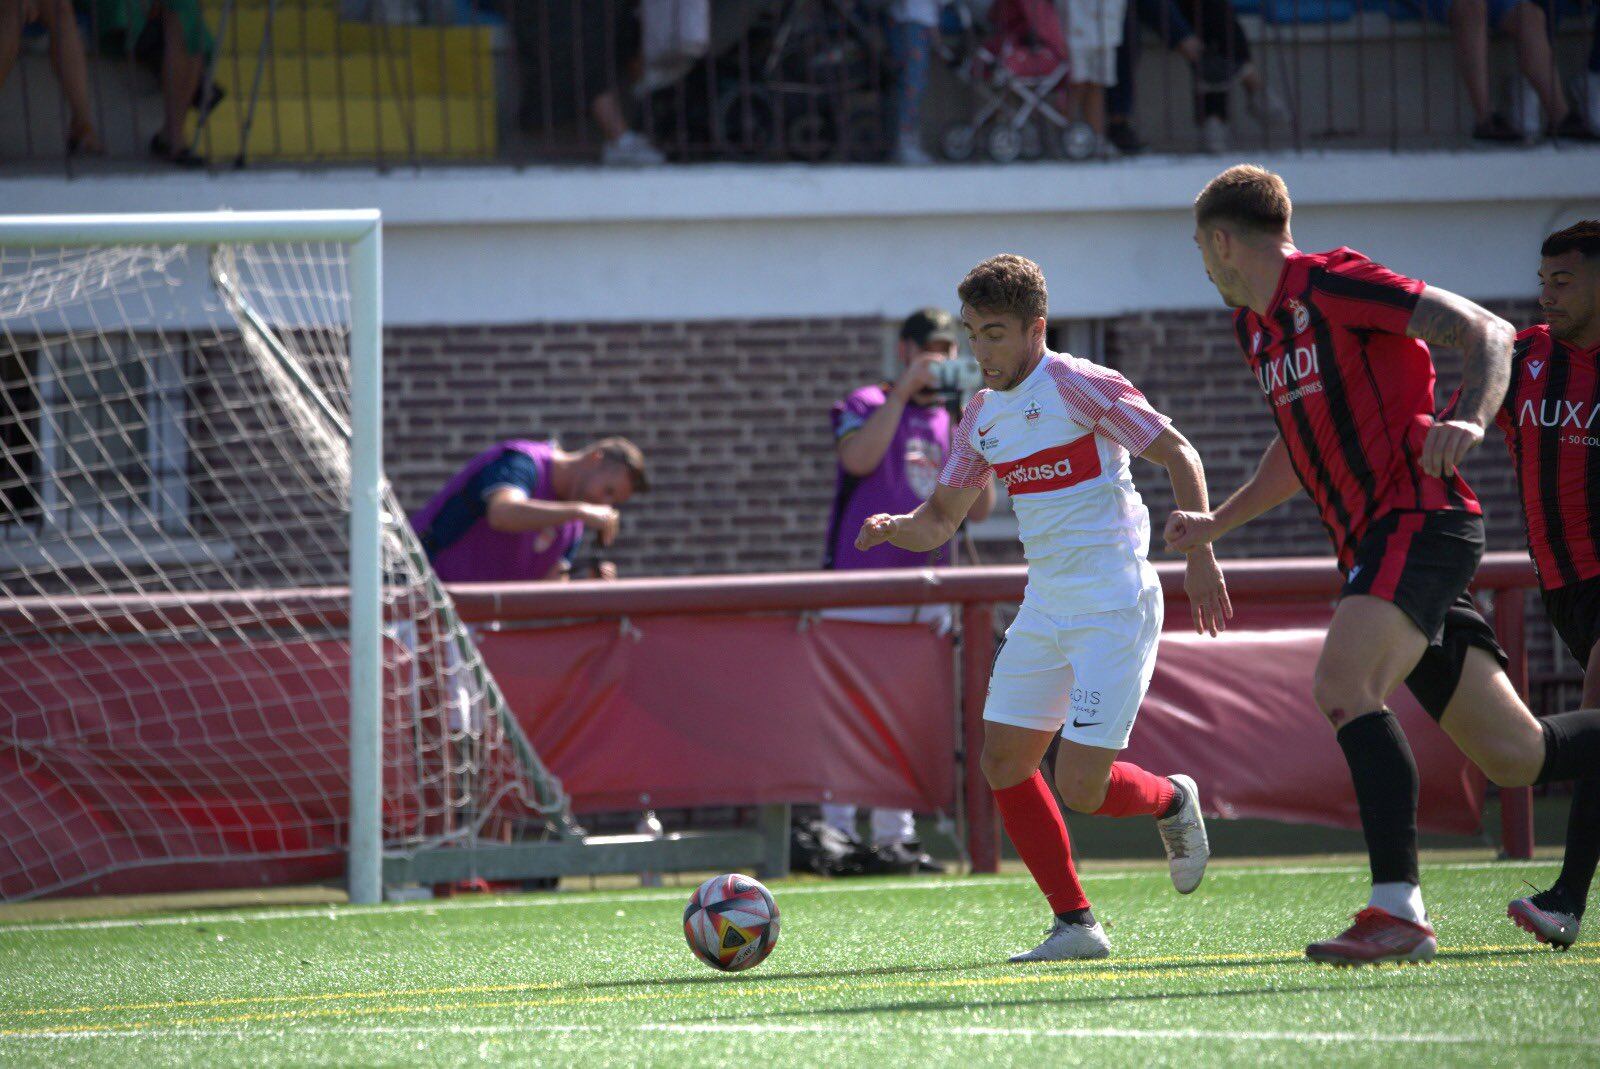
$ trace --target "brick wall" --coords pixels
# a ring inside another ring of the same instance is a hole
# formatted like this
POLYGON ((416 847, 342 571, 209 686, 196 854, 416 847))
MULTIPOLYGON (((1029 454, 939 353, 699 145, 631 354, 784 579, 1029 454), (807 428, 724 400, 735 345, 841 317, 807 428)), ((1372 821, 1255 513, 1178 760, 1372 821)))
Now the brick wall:
POLYGON ((622 536, 610 554, 627 575, 804 569, 818 566, 834 483, 828 410, 834 399, 878 375, 884 355, 884 327, 874 319, 826 320, 410 328, 386 333, 387 468, 406 509, 417 508, 468 458, 496 439, 555 435, 568 448, 607 434, 627 435, 642 446, 651 469, 653 490, 625 506, 622 536))
MULTIPOLYGON (((834 476, 827 410, 837 397, 880 374, 886 337, 884 325, 868 318, 831 320, 405 328, 387 334, 388 469, 407 508, 418 507, 462 462, 489 443, 505 437, 555 435, 568 447, 613 432, 634 438, 648 454, 656 489, 625 508, 624 533, 613 556, 634 575, 812 568, 818 562, 834 476)), ((1249 477, 1274 428, 1241 359, 1225 312, 1134 313, 1105 323, 1103 360, 1139 384, 1199 447, 1218 499, 1249 477)), ((1327 540, 1308 500, 1300 497, 1236 533, 1222 547, 1228 556, 1327 554, 1327 540)), ((1488 508, 1491 549, 1520 549, 1523 539, 1512 477, 1497 430, 1468 464, 1469 478, 1488 508)), ((1140 486, 1157 520, 1170 508, 1170 492, 1158 472, 1139 472, 1140 486)), ((1442 390, 1459 379, 1459 354, 1439 353, 1442 390)), ((1531 303, 1496 308, 1514 322, 1528 322, 1534 310, 1531 303)), ((1001 544, 986 546, 986 558, 1010 557, 1001 544)))
MULTIPOLYGON (((626 574, 681 574, 814 568, 820 559, 834 472, 827 413, 835 398, 880 374, 887 333, 876 319, 401 328, 386 334, 387 467, 406 508, 417 508, 461 463, 488 443, 505 437, 554 435, 570 447, 613 432, 634 438, 647 453, 656 489, 625 508, 623 535, 612 554, 626 574)), ((1201 449, 1218 500, 1247 479, 1273 431, 1267 411, 1237 351, 1226 313, 1219 311, 1129 314, 1104 323, 1104 360, 1137 382, 1201 449)), ((1297 499, 1229 537, 1223 556, 1327 555, 1326 538, 1307 499, 1297 499)), ((1517 550, 1524 545, 1513 477, 1497 430, 1468 463, 1468 478, 1487 507, 1490 549, 1517 550)), ((1136 472, 1158 530, 1171 496, 1158 471, 1136 472)), ((1535 672, 1558 669, 1536 605, 1529 605, 1535 672)), ((981 544, 988 562, 1020 560, 1019 546, 1010 538, 981 544)), ((1459 354, 1438 353, 1442 390, 1459 382, 1459 354)), ((1533 321, 1532 302, 1495 304, 1495 310, 1519 325, 1533 321)))

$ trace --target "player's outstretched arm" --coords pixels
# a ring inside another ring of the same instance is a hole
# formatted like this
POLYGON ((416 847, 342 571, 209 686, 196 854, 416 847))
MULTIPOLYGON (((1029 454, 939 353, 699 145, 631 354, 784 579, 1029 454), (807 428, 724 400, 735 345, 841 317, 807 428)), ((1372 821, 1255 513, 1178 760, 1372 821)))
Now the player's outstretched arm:
POLYGON ((1256 471, 1246 483, 1213 512, 1178 510, 1168 518, 1165 528, 1166 548, 1182 552, 1216 541, 1232 530, 1267 512, 1293 497, 1302 487, 1282 438, 1275 436, 1263 455, 1256 471))
MULTIPOLYGON (((1210 512, 1203 464, 1197 451, 1185 436, 1169 425, 1140 455, 1144 459, 1160 465, 1167 470, 1178 509, 1184 514, 1202 514, 1210 512)), ((1202 543, 1186 551, 1185 590, 1190 603, 1192 620, 1197 633, 1209 633, 1214 636, 1225 629, 1226 621, 1233 613, 1222 572, 1209 543, 1202 543)))
POLYGON ((865 519, 855 542, 857 549, 866 550, 886 542, 914 552, 929 552, 941 546, 953 536, 982 490, 981 486, 963 487, 948 486, 941 482, 936 487, 933 494, 912 513, 903 515, 875 514, 865 519))
POLYGON ((1436 422, 1426 437, 1420 461, 1425 472, 1442 477, 1450 475, 1470 451, 1481 442, 1485 427, 1504 399, 1509 382, 1515 327, 1468 299, 1428 285, 1419 296, 1407 328, 1407 334, 1431 344, 1460 348, 1464 355, 1463 380, 1453 418, 1436 422))

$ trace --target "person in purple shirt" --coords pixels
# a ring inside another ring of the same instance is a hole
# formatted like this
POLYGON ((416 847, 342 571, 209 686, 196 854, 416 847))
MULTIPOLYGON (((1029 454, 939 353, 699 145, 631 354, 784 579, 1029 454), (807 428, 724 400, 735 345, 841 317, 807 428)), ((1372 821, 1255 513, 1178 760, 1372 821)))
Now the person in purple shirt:
MULTIPOLYGON (((887 545, 857 551, 854 534, 867 516, 886 511, 895 514, 914 509, 932 493, 949 450, 954 422, 936 388, 939 365, 954 358, 957 348, 956 323, 948 311, 929 307, 911 314, 902 325, 896 350, 903 370, 895 382, 861 386, 833 405, 832 420, 838 460, 836 490, 829 523, 824 568, 855 569, 943 566, 954 564, 954 540, 932 554, 920 554, 887 545)), ((871 815, 872 847, 866 867, 869 871, 941 870, 917 845, 913 814, 905 810, 875 809, 871 815)), ((923 622, 944 631, 949 625, 948 607, 887 606, 826 612, 827 617, 886 623, 923 622)), ((823 821, 856 841, 856 806, 843 804, 823 805, 823 821)), ((995 491, 991 481, 968 514, 975 522, 986 518, 994 505, 995 491)))
MULTIPOLYGON (((611 545, 620 524, 619 506, 649 486, 642 451, 625 437, 603 438, 576 452, 563 451, 554 441, 510 440, 501 442, 472 458, 411 520, 440 579, 450 582, 536 581, 566 579, 571 560, 586 530, 596 530, 601 546, 611 545)), ((615 578, 614 567, 603 565, 600 578, 615 578)))

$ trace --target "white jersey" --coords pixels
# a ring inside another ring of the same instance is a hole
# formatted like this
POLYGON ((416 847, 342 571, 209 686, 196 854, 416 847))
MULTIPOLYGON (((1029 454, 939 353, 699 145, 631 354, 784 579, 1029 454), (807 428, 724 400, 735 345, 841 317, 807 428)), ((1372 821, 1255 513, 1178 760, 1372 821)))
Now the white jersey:
POLYGON ((1104 612, 1134 607, 1143 591, 1159 583, 1147 559, 1150 537, 1149 514, 1130 477, 1130 454, 1143 453, 1170 423, 1120 373, 1074 356, 1047 352, 1036 369, 1011 391, 981 390, 967 405, 939 481, 950 487, 982 486, 992 469, 1011 497, 1030 573, 1025 603, 1055 617, 1104 612))

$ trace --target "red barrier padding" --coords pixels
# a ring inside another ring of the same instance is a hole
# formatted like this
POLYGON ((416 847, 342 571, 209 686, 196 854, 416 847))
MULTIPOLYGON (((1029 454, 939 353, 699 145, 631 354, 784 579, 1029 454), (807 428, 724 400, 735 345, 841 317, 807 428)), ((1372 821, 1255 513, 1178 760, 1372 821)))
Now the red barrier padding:
MULTIPOLYGON (((12 648, 0 657, 0 680, 7 680, 0 745, 0 899, 47 891, 127 893, 314 879, 342 867, 343 831, 348 815, 348 655, 343 642, 310 640, 273 645, 87 644, 62 652, 12 648)), ((386 821, 392 830, 410 831, 417 786, 408 775, 410 736, 386 731, 386 821)))
MULTIPOLYGON (((1154 680, 1127 751, 1128 759, 1158 773, 1189 772, 1201 787, 1206 811, 1228 817, 1256 818, 1359 829, 1359 817, 1348 769, 1333 731, 1310 700, 1310 681, 1324 639, 1321 626, 1258 631, 1231 630, 1217 639, 1174 628, 1164 633, 1154 680)), ((1411 744, 1420 771, 1419 826, 1423 831, 1473 835, 1481 829, 1486 780, 1402 687, 1390 700, 1411 744)))
POLYGON ((487 662, 540 755, 572 795, 577 811, 829 801, 930 810, 953 810, 955 737, 952 642, 927 628, 790 617, 695 616, 481 634, 478 638, 487 662))

